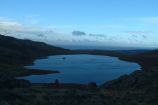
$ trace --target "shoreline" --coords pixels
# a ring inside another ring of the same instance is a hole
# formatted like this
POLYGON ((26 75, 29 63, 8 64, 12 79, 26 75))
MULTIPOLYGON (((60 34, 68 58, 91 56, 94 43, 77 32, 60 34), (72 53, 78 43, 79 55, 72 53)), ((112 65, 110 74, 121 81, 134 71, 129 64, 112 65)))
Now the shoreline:
POLYGON ((25 68, 26 72, 25 73, 18 76, 16 77, 24 77, 34 75, 41 75, 52 74, 61 73, 59 71, 55 70, 48 70, 34 69, 29 69, 25 68))
MULTIPOLYGON (((109 55, 103 54, 98 54, 84 53, 71 53, 69 54, 61 54, 51 55, 44 57, 38 58, 41 59, 46 59, 50 56, 66 55, 76 55, 80 54, 83 55, 84 54, 89 55, 104 56, 113 57, 118 59, 119 60, 129 62, 135 63, 139 65, 140 67, 139 69, 141 72, 142 68, 141 70, 141 64, 140 66, 139 64, 139 63, 128 60, 122 59, 118 56, 109 55)), ((30 70, 32 71, 28 74, 20 76, 18 77, 22 77, 34 75, 41 75, 50 74, 61 73, 59 71, 55 70, 51 71, 53 70, 47 70, 33 69, 27 69, 29 72, 30 70)), ((108 81, 107 81, 99 85, 100 86, 114 80, 116 79, 113 79, 108 81)), ((127 75, 129 75, 138 70, 135 70, 131 73, 127 75)), ((121 75, 120 77, 116 78, 117 79, 125 75, 125 74, 121 75)), ((51 83, 40 83, 43 84, 53 84, 51 83)), ((75 84, 81 84, 79 83, 72 83, 75 84)), ((35 63, 32 63, 34 62, 30 63, 32 65, 35 63)), ((66 84, 71 84, 69 83, 63 83, 66 84)), ((36 58, 34 61, 37 60, 36 58)), ((92 82, 91 80, 90 84, 92 82)), ((34 84, 33 82, 32 84, 34 84)), ((87 85, 86 83, 85 85, 87 85)))

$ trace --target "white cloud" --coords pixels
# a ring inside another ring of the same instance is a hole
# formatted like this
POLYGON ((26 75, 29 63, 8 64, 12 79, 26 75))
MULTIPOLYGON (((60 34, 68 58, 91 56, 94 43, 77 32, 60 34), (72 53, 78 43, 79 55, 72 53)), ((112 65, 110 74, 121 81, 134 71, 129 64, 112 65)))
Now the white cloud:
POLYGON ((33 39, 39 39, 39 34, 42 34, 44 37, 44 35, 49 33, 53 35, 54 34, 53 31, 43 29, 43 28, 38 27, 34 27, 30 25, 31 26, 29 26, 25 24, 23 24, 17 21, 6 18, 1 17, 0 20, 0 34, 8 35, 9 36, 13 36, 19 38, 25 38, 30 39, 28 38, 33 39))
POLYGON ((0 18, 0 29, 11 30, 16 30, 22 27, 22 24, 15 21, 4 18, 0 18))
POLYGON ((19 26, 17 27, 21 26, 21 24, 16 22, 6 21, 1 21, 0 24, 0 26, 10 27, 17 26, 15 27, 19 26))

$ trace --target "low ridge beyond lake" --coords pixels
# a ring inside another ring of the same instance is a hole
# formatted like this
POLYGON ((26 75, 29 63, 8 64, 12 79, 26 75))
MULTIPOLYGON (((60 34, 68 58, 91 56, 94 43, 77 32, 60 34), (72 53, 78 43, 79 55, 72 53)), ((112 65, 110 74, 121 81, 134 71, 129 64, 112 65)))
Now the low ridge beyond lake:
POLYGON ((33 75, 25 77, 22 78, 29 80, 33 83, 52 83, 57 79, 62 83, 80 83, 84 84, 86 83, 95 82, 98 84, 102 84, 107 81, 118 78, 120 76, 126 74, 128 74, 134 71, 139 69, 140 67, 138 64, 124 61, 122 61, 115 57, 104 56, 92 55, 59 55, 55 56, 50 56, 46 59, 39 59, 35 61, 34 60, 34 65, 30 66, 26 66, 27 68, 38 69, 55 70, 57 70, 61 73, 54 74, 40 75, 33 75))

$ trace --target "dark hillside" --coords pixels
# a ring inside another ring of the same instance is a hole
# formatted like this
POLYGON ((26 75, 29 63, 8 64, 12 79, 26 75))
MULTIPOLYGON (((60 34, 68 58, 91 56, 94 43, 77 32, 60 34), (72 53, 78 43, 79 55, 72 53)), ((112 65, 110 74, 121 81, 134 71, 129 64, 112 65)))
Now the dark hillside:
POLYGON ((64 49, 57 47, 52 46, 41 42, 36 42, 29 40, 25 40, 17 39, 12 37, 0 35, 0 64, 17 64, 17 65, 26 63, 33 59, 50 55, 61 54, 63 53, 64 54, 69 52, 69 50, 64 49))

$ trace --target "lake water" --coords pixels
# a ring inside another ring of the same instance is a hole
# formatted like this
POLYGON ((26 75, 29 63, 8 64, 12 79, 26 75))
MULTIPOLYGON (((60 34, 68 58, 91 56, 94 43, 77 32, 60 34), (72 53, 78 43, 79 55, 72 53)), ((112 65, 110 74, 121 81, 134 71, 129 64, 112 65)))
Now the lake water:
POLYGON ((92 82, 96 82, 97 84, 101 84, 105 82, 110 80, 115 79, 122 75, 131 73, 132 72, 139 69, 140 67, 138 64, 124 61, 119 60, 115 57, 102 56, 94 55, 60 55, 56 56, 50 56, 46 59, 39 59, 34 62, 34 65, 30 66, 27 66, 27 68, 41 69, 52 70, 57 70, 61 72, 57 74, 37 75, 33 75, 25 77, 23 78, 29 80, 33 83, 51 83, 55 81, 55 79, 57 79, 62 83, 81 83, 83 84, 92 82))

